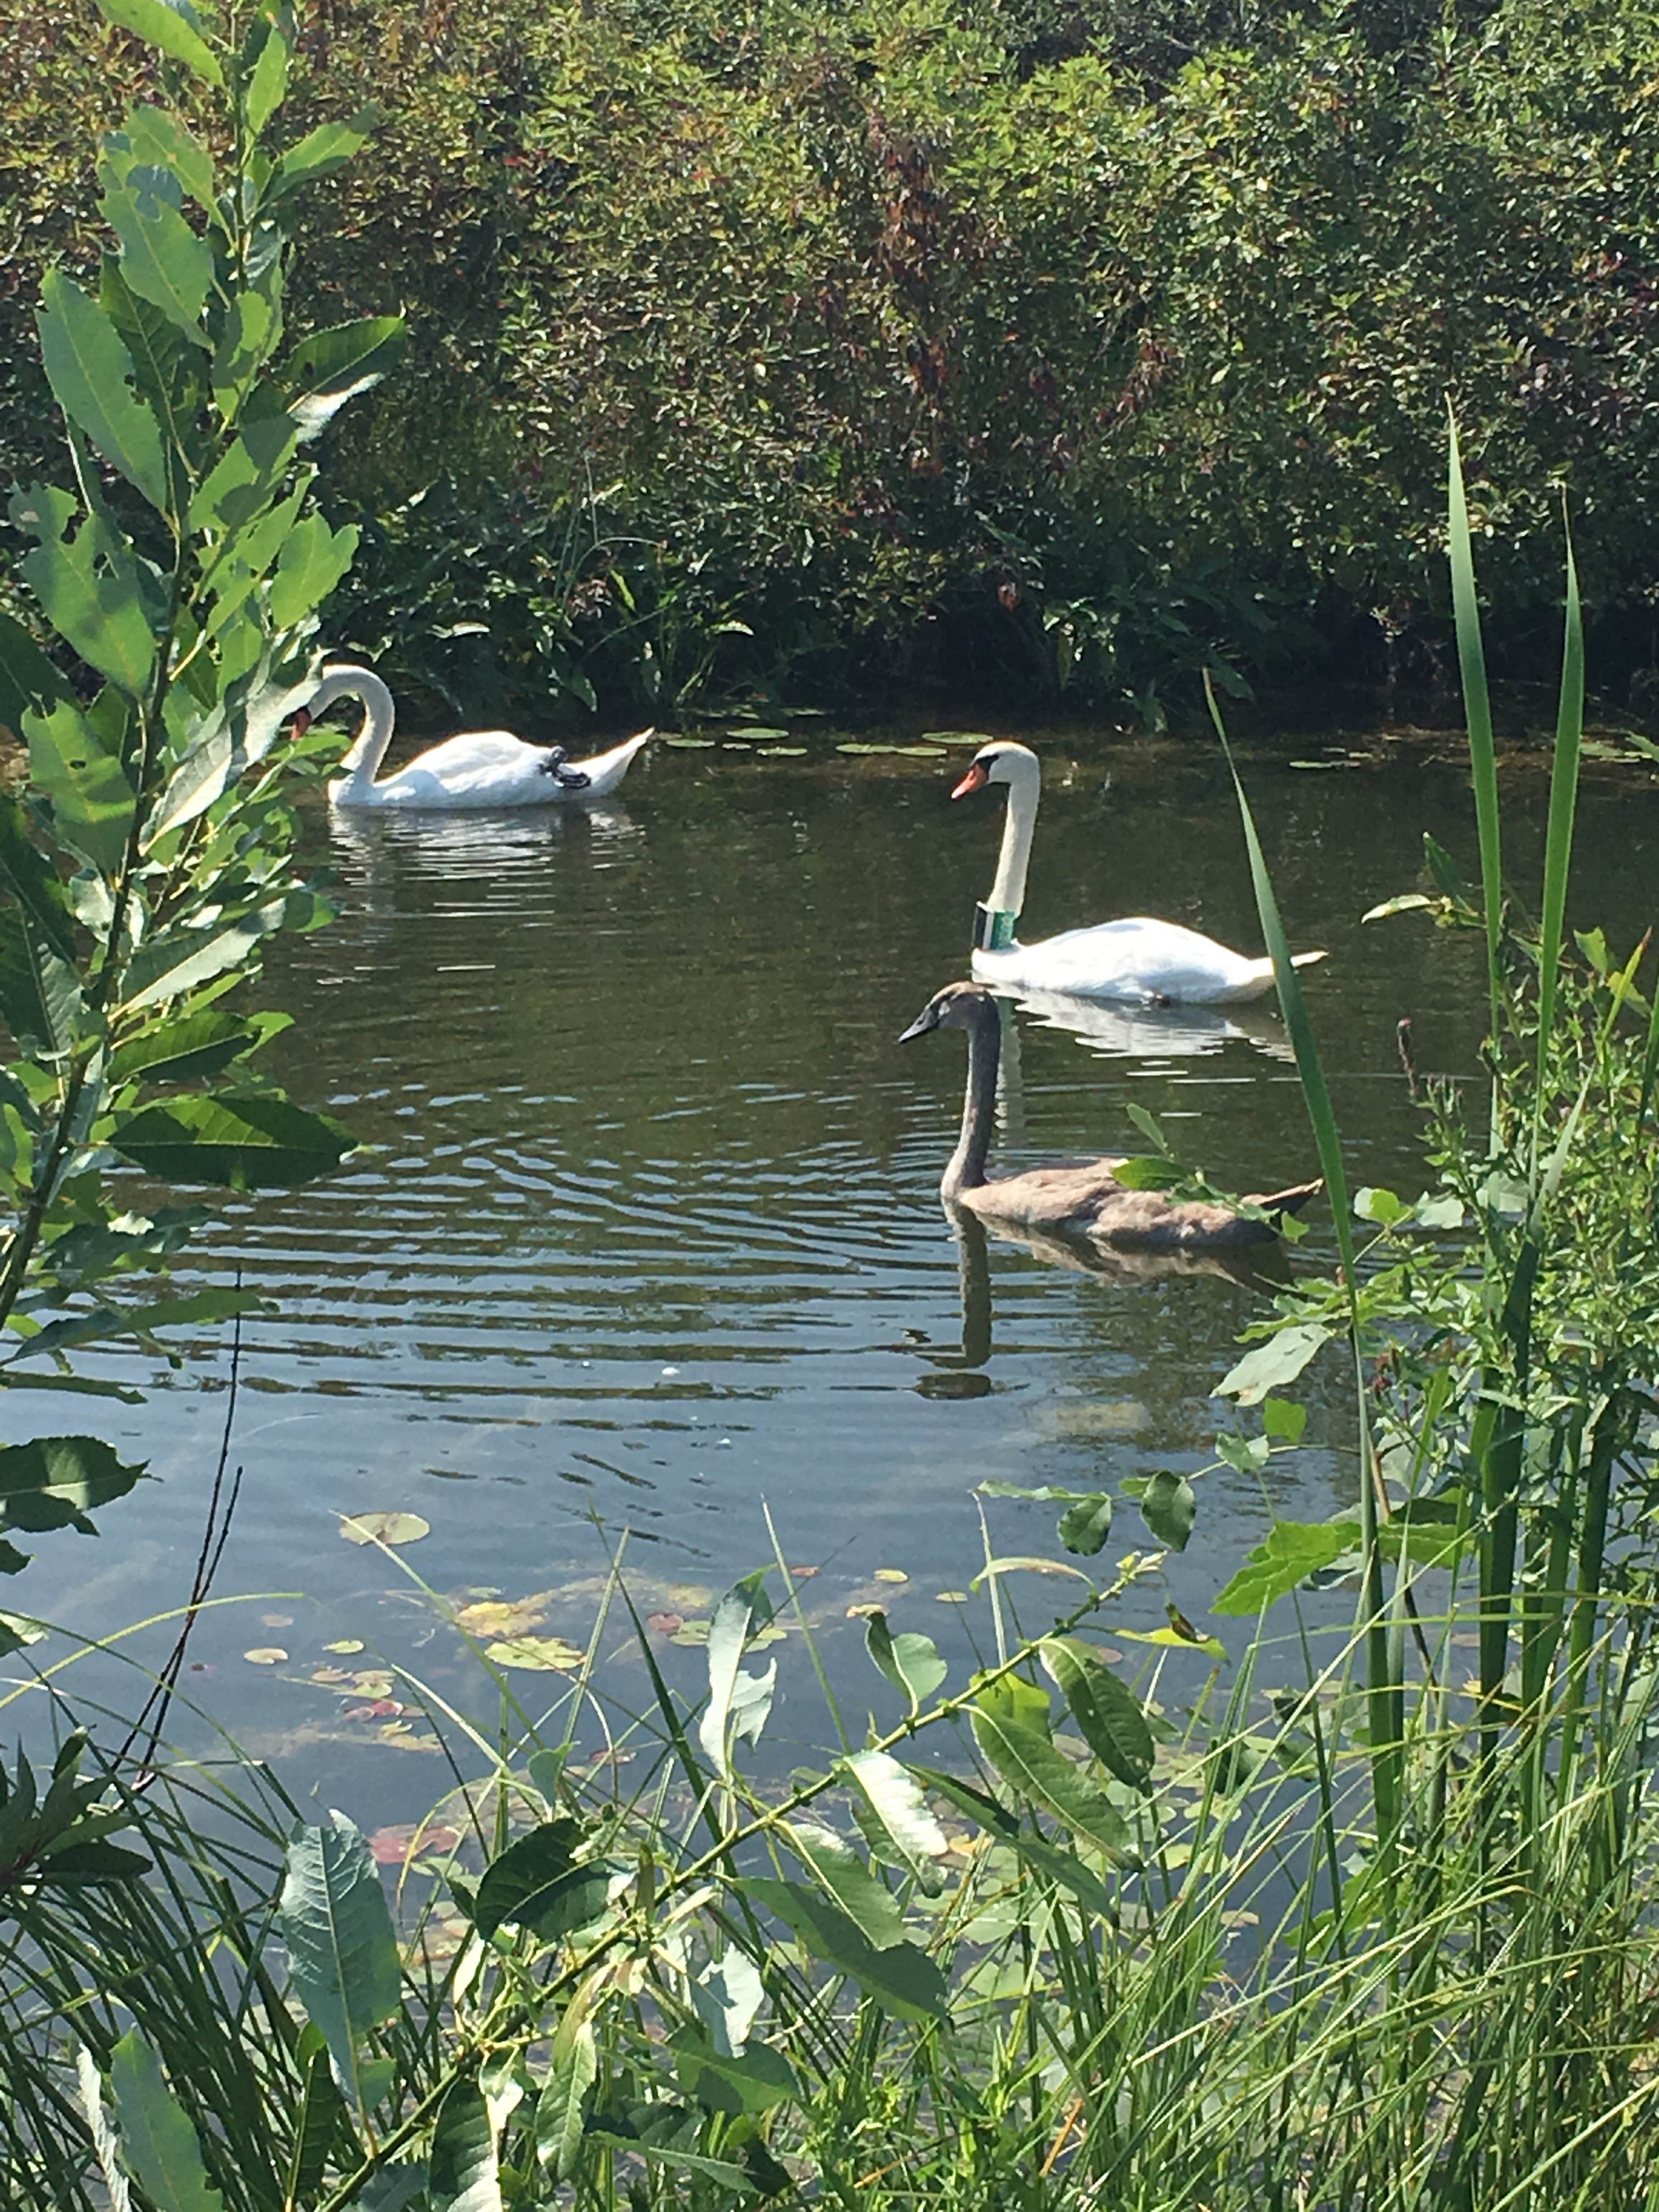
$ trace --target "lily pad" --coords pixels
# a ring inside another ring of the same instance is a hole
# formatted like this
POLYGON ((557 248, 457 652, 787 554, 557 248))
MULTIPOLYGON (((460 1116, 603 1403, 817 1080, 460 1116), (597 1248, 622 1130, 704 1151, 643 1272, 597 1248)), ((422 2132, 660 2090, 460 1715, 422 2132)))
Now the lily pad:
POLYGON ((467 1632, 476 1636, 509 1640, 526 1634, 538 1627, 545 1619, 549 1609, 545 1593, 514 1602, 494 1599, 477 1601, 463 1607, 456 1616, 457 1625, 467 1632))
POLYGON ((490 1643, 486 1648, 485 1656, 495 1665, 527 1671, 570 1671, 580 1667, 584 1655, 579 1648, 557 1637, 522 1636, 490 1643))
POLYGON ((380 1511, 341 1517, 340 1534, 348 1541, 359 1546, 378 1543, 392 1546, 401 1546, 420 1540, 430 1534, 430 1524, 420 1515, 410 1512, 380 1511))
POLYGON ((325 1644, 324 1649, 329 1652, 338 1655, 355 1655, 362 1651, 365 1647, 362 1638, 345 1638, 325 1644))
POLYGON ((250 1662, 260 1666, 270 1666, 284 1662, 289 1656, 284 1648, 274 1646, 258 1647, 244 1651, 244 1658, 250 1662))

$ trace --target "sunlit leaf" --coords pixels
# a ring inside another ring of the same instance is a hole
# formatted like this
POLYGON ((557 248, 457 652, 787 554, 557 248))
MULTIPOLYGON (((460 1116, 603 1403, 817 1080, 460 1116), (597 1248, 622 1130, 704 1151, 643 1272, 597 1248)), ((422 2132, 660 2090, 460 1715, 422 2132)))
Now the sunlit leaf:
POLYGON ((147 1173, 172 1182, 221 1185, 240 1189, 290 1187, 331 1172, 357 1140, 340 1125, 274 1097, 185 1096, 150 1106, 115 1125, 108 1139, 114 1149, 147 1173))
POLYGON ((797 1820, 789 1832, 794 1847, 874 1948, 885 1949, 903 1939, 903 1923, 897 1900, 877 1875, 844 1839, 815 1823, 797 1820))
MULTIPOLYGON (((155 416, 133 394, 133 362, 109 319, 62 270, 53 269, 43 278, 39 325, 42 358, 53 393, 66 416, 89 437, 95 447, 160 511, 167 507, 167 474, 155 416)), ((123 0, 123 4, 148 7, 177 22, 160 0, 123 0)))
POLYGON ((1238 1570, 1212 1603, 1211 1611, 1223 1616, 1256 1614, 1295 1589, 1310 1576, 1354 1548, 1358 1525, 1352 1521, 1312 1524, 1276 1521, 1266 1540, 1246 1555, 1246 1564, 1238 1570))
POLYGON ((52 798, 54 822, 64 840, 106 876, 112 879, 124 862, 131 836, 137 799, 116 752, 106 745, 89 718, 73 707, 61 706, 47 716, 28 714, 25 726, 33 781, 52 798))
POLYGON ((1297 1323, 1282 1328, 1241 1358, 1217 1386, 1214 1395, 1235 1396, 1241 1405, 1254 1405, 1274 1389, 1295 1379, 1331 1338, 1331 1332, 1317 1323, 1297 1323))
POLYGON ((763 1589, 763 1576, 757 1571, 738 1584, 722 1598, 711 1623, 708 1639, 708 1701, 699 1726, 699 1738, 704 1752, 723 1777, 730 1777, 729 1723, 737 1691, 739 1662, 753 1626, 770 1621, 773 1608, 763 1589))
POLYGON ((930 1863, 949 1848, 944 1832, 923 1799, 919 1784, 905 1767, 888 1753, 867 1748, 847 1756, 841 1764, 860 1790, 880 1829, 874 1838, 879 1850, 884 1838, 901 1863, 909 1868, 927 1893, 936 1894, 943 1886, 942 1876, 930 1863))
POLYGON ((98 0, 102 12, 112 23, 131 31, 144 41, 185 64, 195 75, 214 86, 223 87, 223 74, 217 58, 182 13, 158 0, 98 0))
POLYGON ((1130 1842, 1127 1824, 1108 1799, 1040 1729, 1019 1724, 981 1698, 970 1715, 975 1739, 988 1763, 1017 1795, 1050 1814, 1067 1828, 1112 1850, 1125 1850, 1130 1842))
POLYGON ((908 1700, 913 1713, 945 1681, 948 1669, 930 1638, 910 1631, 893 1636, 885 1613, 877 1608, 866 1616, 866 1643, 870 1656, 879 1670, 908 1700))
POLYGON ((763 2044, 751 2044, 739 2057, 720 2052, 697 2027, 688 2026, 670 2037, 668 2047, 674 2055, 681 2081, 687 2093, 711 2110, 731 2114, 763 2112, 799 2094, 792 2070, 782 2054, 763 2044))
POLYGON ((538 2158, 556 2183, 570 2179, 575 2172, 582 2144, 586 2098, 598 2075, 598 2049, 593 2027, 573 1999, 555 2037, 549 2074, 536 2108, 535 2136, 538 2158))
POLYGON ((127 185, 106 192, 100 210, 121 240, 121 274, 131 292, 160 309, 171 323, 194 339, 199 337, 198 325, 214 274, 213 255, 210 246, 192 230, 178 208, 137 180, 157 173, 136 170, 127 185))
POLYGON ((144 1475, 146 1462, 125 1463, 108 1443, 92 1437, 50 1437, 0 1448, 0 1528, 34 1534, 70 1525, 91 1534, 90 1510, 127 1494, 144 1475))

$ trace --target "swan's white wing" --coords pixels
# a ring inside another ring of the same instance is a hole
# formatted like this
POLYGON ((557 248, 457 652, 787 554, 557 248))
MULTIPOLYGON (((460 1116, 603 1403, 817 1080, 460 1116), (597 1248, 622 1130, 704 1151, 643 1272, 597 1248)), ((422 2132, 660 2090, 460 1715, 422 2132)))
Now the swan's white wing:
POLYGON ((1220 1003, 1258 995, 1272 984, 1270 963, 1252 961, 1182 926, 1148 918, 1130 918, 1066 932, 1030 946, 1018 945, 1003 952, 975 952, 972 969, 979 979, 1018 990, 1054 992, 1079 996, 1143 1002, 1162 997, 1181 1004, 1220 1003))

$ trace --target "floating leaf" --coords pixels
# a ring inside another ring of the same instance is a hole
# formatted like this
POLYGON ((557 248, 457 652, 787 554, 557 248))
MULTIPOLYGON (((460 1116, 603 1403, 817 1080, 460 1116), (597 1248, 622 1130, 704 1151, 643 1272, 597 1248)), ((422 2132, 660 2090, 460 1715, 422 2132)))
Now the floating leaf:
POLYGON ((910 1577, 904 1571, 890 1568, 878 1568, 874 1571, 874 1579, 891 1583, 901 1584, 908 1583, 910 1577))
POLYGON ((457 1626, 473 1636, 507 1638, 524 1634, 540 1626, 546 1617, 550 1603, 550 1593, 541 1593, 514 1602, 493 1598, 478 1601, 462 1607, 456 1615, 457 1626))
POLYGON ((430 1524, 421 1515, 404 1511, 377 1511, 341 1517, 339 1533, 345 1540, 361 1546, 376 1542, 395 1547, 421 1540, 430 1533, 430 1524))
POLYGON ((348 1638, 336 1640, 325 1645, 325 1650, 340 1655, 351 1655, 362 1651, 366 1646, 361 1638, 348 1638))
POLYGON ((249 1662, 263 1666, 277 1664, 287 1661, 289 1655, 284 1648, 275 1646, 249 1648, 242 1656, 249 1662))
POLYGON ((493 1642, 486 1646, 485 1657, 495 1665, 526 1671, 573 1671, 581 1665, 584 1655, 578 1647, 557 1637, 522 1636, 493 1642))

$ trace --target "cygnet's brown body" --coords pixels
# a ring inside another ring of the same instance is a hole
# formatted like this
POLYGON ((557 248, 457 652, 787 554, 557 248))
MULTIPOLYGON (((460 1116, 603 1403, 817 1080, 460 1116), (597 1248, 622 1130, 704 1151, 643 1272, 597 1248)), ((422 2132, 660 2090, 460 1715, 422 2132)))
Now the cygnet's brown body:
MULTIPOLYGON (((1041 1169, 988 1180, 986 1169, 992 1133, 1000 1043, 1000 1016, 992 994, 979 984, 951 984, 935 996, 900 1041, 905 1042, 944 1026, 963 1027, 969 1033, 969 1073, 961 1136, 939 1186, 945 1204, 966 1208, 987 1221, 1018 1223, 1058 1236, 1148 1250, 1210 1249, 1271 1242, 1277 1234, 1273 1223, 1207 1202, 1173 1200, 1158 1191, 1129 1189, 1115 1178, 1121 1159, 1102 1159, 1079 1167, 1041 1169)), ((1300 1210, 1322 1187, 1317 1181, 1247 1200, 1273 1216, 1300 1210)))

